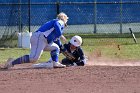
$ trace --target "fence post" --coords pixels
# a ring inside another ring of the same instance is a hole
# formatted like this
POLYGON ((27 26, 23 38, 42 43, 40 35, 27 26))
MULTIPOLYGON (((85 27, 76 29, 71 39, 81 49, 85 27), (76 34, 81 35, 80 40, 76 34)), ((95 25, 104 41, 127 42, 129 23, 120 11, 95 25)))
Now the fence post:
POLYGON ((28 0, 28 29, 30 33, 31 31, 31 26, 30 28, 31 24, 31 18, 30 14, 31 10, 31 8, 30 4, 31 6, 30 2, 31 4, 30 0, 28 0))
POLYGON ((60 2, 61 1, 57 0, 57 5, 56 3, 57 7, 57 14, 61 13, 60 12, 60 2))
POLYGON ((19 32, 23 32, 21 31, 22 27, 21 16, 21 0, 19 0, 18 3, 18 20, 19 32))
POLYGON ((122 7, 123 9, 122 4, 122 0, 120 2, 120 34, 122 34, 122 7))
POLYGON ((96 0, 94 2, 94 32, 92 33, 97 33, 96 23, 97 19, 97 14, 96 10, 97 12, 97 7, 96 0))

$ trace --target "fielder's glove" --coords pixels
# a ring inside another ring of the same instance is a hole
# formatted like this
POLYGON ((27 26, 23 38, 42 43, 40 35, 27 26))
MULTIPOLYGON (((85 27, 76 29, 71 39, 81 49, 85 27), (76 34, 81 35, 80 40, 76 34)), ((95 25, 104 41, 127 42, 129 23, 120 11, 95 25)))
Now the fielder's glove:
POLYGON ((72 61, 75 60, 75 57, 70 53, 66 50, 67 51, 61 51, 62 54, 67 58, 72 61))
POLYGON ((63 46, 60 47, 60 52, 67 58, 72 61, 76 59, 73 55, 74 54, 69 53, 65 47, 63 46))

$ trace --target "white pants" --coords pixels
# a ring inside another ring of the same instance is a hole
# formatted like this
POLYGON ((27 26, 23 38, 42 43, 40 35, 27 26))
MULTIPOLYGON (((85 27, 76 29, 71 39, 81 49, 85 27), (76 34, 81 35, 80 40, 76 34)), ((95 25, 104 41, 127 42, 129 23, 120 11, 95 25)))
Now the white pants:
POLYGON ((31 46, 30 57, 29 55, 30 59, 31 62, 35 62, 42 56, 40 55, 44 52, 42 51, 52 51, 57 49, 60 50, 58 45, 54 43, 48 44, 47 39, 45 38, 43 33, 39 32, 35 32, 35 34, 34 32, 30 40, 31 42, 31 46))

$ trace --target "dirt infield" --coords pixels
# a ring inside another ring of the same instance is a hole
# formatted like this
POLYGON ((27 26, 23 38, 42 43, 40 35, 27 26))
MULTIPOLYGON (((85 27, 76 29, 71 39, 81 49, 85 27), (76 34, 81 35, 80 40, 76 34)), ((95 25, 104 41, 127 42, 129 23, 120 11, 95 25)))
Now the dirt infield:
POLYGON ((1 70, 0 73, 0 93, 139 93, 140 91, 140 66, 117 66, 97 65, 93 65, 82 67, 69 67, 65 68, 47 69, 35 69, 31 68, 29 64, 26 64, 22 65, 18 65, 13 68, 9 70, 1 70))

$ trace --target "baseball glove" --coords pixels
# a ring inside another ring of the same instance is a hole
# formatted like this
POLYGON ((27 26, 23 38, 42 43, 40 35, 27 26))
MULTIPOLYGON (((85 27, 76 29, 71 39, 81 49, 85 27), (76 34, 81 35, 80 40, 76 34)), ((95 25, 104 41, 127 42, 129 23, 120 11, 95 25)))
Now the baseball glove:
POLYGON ((62 54, 67 58, 72 61, 75 60, 75 57, 70 53, 66 50, 67 51, 61 51, 62 54))

